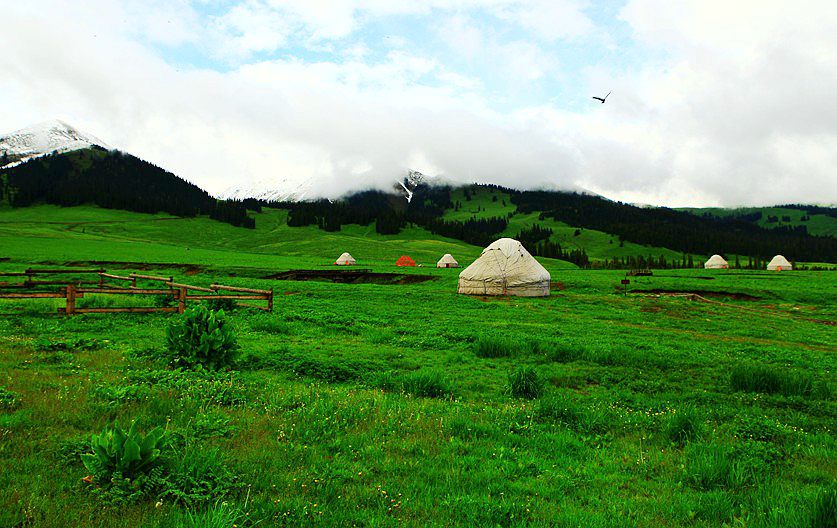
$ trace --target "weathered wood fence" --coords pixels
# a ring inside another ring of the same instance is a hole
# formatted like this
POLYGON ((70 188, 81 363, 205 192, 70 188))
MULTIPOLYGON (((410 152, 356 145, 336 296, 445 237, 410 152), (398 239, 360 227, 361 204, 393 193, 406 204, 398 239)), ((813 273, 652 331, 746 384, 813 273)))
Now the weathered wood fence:
POLYGON ((23 277, 23 282, 11 282, 0 280, 0 299, 36 299, 65 298, 65 307, 57 309, 59 313, 70 315, 85 313, 120 313, 183 312, 188 301, 204 301, 218 299, 236 300, 237 305, 269 311, 273 310, 273 290, 264 290, 214 284, 204 287, 175 282, 173 278, 133 273, 124 276, 108 273, 103 269, 29 269, 22 272, 0 272, 0 277, 23 277), (86 295, 129 295, 166 296, 171 298, 173 306, 82 307, 75 302, 86 295), (239 301, 266 301, 264 306, 239 301), (152 286, 138 286, 137 281, 156 284, 152 286), (43 288, 60 286, 62 287, 48 292, 43 288), (129 284, 124 285, 110 284, 115 281, 129 284))

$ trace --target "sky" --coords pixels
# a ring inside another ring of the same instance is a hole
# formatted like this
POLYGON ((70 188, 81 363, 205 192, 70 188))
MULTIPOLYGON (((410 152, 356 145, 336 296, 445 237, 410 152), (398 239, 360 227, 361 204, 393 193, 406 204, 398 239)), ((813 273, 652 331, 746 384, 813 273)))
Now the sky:
POLYGON ((372 188, 388 189, 411 169, 451 182, 485 182, 526 189, 585 189, 621 201, 669 206, 723 206, 837 202, 837 4, 832 0, 600 0, 247 0, 84 0, 0 0, 0 134, 57 118, 218 194, 232 188, 305 189, 308 195, 334 198, 351 191, 372 188), (591 99, 612 92, 604 105, 591 99))

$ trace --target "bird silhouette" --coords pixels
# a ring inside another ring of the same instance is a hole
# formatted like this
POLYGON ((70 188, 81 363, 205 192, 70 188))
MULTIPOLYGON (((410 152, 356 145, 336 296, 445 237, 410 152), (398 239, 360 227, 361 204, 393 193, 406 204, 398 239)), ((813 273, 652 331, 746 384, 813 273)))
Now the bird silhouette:
POLYGON ((604 104, 607 98, 611 93, 612 92, 608 92, 608 94, 603 98, 598 97, 594 96, 592 98, 597 100, 604 104))

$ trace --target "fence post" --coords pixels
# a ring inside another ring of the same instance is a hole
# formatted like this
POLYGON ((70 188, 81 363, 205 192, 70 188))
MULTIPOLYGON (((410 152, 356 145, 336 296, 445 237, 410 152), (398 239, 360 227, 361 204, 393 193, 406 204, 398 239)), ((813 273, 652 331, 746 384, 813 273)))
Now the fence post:
POLYGON ((182 314, 185 310, 186 298, 187 291, 185 287, 180 287, 178 291, 179 291, 178 300, 178 313, 182 314))
POLYGON ((272 287, 268 296, 268 311, 272 312, 273 310, 273 300, 274 296, 273 289, 272 287))
POLYGON ((66 315, 70 316, 74 315, 75 309, 76 289, 73 284, 68 284, 66 291, 66 306, 65 311, 66 315))

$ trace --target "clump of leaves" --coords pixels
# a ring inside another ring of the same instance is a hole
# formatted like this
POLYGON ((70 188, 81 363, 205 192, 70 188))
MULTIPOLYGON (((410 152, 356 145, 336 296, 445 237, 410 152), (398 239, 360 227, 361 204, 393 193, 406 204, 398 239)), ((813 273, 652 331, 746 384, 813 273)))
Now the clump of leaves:
POLYGON ((12 392, 0 387, 0 410, 7 411, 13 410, 20 406, 20 402, 19 398, 16 393, 12 392))
POLYGON ((115 422, 103 430, 100 435, 92 435, 90 447, 92 452, 81 455, 82 462, 97 480, 105 483, 115 475, 128 480, 135 480, 149 474, 159 463, 162 448, 165 444, 166 438, 165 431, 159 427, 155 427, 144 436, 140 433, 136 422, 133 423, 127 432, 115 422))
POLYGON ((512 396, 519 398, 534 399, 539 397, 543 392, 545 383, 535 368, 528 366, 523 366, 512 371, 509 375, 509 391, 512 396))
POLYGON ((234 362, 239 348, 233 330, 227 322, 224 311, 213 311, 202 305, 196 305, 185 312, 181 318, 168 326, 166 343, 170 362, 175 366, 183 366, 192 367, 199 366, 216 369, 229 366, 234 362))
POLYGON ((208 309, 215 311, 219 311, 223 310, 227 313, 234 311, 238 308, 237 302, 233 299, 220 299, 210 298, 207 303, 208 309))

